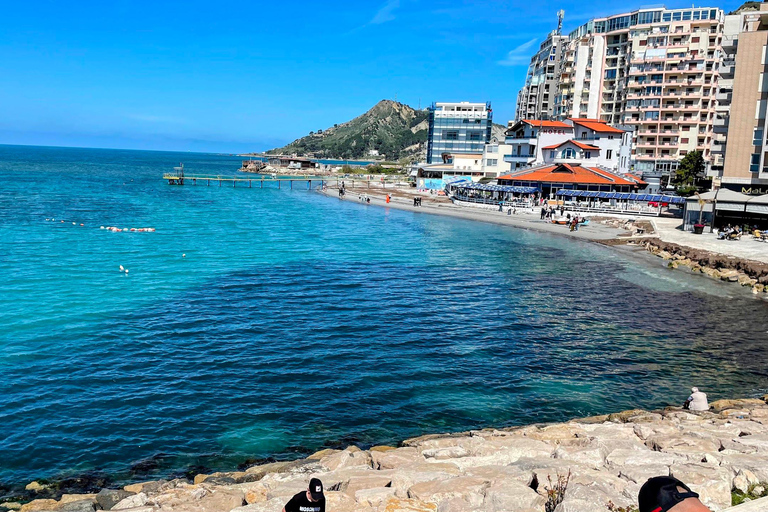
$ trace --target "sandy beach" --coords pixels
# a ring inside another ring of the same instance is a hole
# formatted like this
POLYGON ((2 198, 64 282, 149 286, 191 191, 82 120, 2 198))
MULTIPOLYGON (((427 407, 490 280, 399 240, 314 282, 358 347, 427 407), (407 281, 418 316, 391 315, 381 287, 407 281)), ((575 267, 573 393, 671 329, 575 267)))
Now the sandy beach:
MULTIPOLYGON (((630 233, 625 230, 607 226, 597 222, 593 222, 577 231, 570 231, 567 226, 554 224, 540 219, 539 209, 518 209, 515 214, 508 215, 506 211, 502 212, 454 205, 447 197, 416 192, 416 189, 354 187, 348 186, 343 201, 354 202, 364 206, 370 205, 379 207, 392 208, 420 213, 427 213, 539 231, 572 237, 578 239, 597 241, 605 241, 615 239, 621 235, 628 238, 630 233), (423 202, 421 207, 413 206, 413 197, 421 197, 423 202), (359 195, 367 194, 371 203, 364 203, 359 200, 359 195), (392 194, 391 203, 386 203, 385 194, 392 194)), ((335 186, 319 191, 329 197, 338 198, 338 190, 335 186)))

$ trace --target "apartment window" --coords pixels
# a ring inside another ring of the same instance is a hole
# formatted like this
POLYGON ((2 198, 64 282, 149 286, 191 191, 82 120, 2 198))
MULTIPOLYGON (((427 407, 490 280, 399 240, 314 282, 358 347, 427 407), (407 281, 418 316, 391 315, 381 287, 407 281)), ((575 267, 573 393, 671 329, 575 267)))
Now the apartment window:
POLYGON ((498 145, 489 145, 488 148, 488 153, 493 153, 491 154, 498 153, 498 145))
POLYGON ((476 131, 472 131, 468 132, 468 140, 473 141, 478 141, 482 140, 482 132, 476 131))
POLYGON ((487 159, 486 161, 486 165, 489 166, 497 166, 498 162, 498 159, 487 159))
POLYGON ((551 152, 550 150, 550 158, 553 159, 555 158, 556 153, 553 149, 551 152))
POLYGON ((612 150, 607 150, 606 155, 606 157, 609 161, 612 157, 612 150))
POLYGON ((759 153, 751 154, 750 172, 759 172, 760 155, 759 153))
POLYGON ((590 159, 591 157, 591 153, 590 151, 586 151, 585 153, 585 157, 586 159, 590 159))
POLYGON ((757 127, 759 128, 754 128, 753 135, 753 140, 752 144, 755 146, 762 146, 763 142, 763 128, 761 127, 757 127))
POLYGON ((446 131, 445 134, 445 140, 458 140, 459 132, 457 131, 446 131))
POLYGON ((686 144, 689 143, 689 139, 687 138, 682 138, 681 141, 682 144, 686 144))
POLYGON ((611 140, 615 139, 614 138, 614 136, 612 135, 608 135, 608 139, 611 140))
POLYGON ((576 158, 576 153, 574 149, 572 148, 567 148, 561 152, 561 158, 566 159, 572 159, 576 158))

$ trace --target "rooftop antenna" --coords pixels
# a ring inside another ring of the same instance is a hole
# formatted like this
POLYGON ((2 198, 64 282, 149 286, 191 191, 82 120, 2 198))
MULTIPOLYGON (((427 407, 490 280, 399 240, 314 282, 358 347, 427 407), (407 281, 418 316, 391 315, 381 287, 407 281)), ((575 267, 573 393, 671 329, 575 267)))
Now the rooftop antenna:
POLYGON ((557 35, 561 35, 563 21, 565 12, 562 9, 557 12, 558 22, 557 31, 557 35))

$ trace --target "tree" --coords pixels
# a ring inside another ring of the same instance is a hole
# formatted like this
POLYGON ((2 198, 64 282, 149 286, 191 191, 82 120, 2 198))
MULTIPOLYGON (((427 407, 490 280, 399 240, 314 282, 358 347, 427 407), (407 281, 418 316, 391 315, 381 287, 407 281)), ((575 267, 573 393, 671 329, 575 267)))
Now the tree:
POLYGON ((698 190, 696 183, 698 179, 702 177, 704 173, 705 165, 702 153, 699 151, 694 151, 687 154, 681 161, 672 181, 676 188, 677 193, 683 196, 690 196, 698 190))

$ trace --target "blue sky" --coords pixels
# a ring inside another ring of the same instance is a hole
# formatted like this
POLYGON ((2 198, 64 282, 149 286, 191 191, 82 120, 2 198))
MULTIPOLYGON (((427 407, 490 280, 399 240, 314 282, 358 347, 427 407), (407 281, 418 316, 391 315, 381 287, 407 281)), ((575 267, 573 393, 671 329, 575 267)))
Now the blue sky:
MULTIPOLYGON (((317 1, 255 2, 220 0, 154 1, 3 1, 0 22, 0 143, 229 152, 264 150, 363 113, 381 99, 397 99, 415 107, 437 101, 492 101, 495 121, 503 124, 514 115, 515 96, 524 80, 527 62, 538 42, 556 26, 556 10, 565 9, 565 32, 590 18, 618 12, 617 3, 565 0, 517 1, 445 1, 391 0, 368 2, 317 1)), ((630 10, 647 4, 622 1, 620 10, 630 10)), ((717 5, 728 12, 741 3, 730 1, 717 5)), ((687 7, 690 2, 668 2, 667 7, 687 7)))

